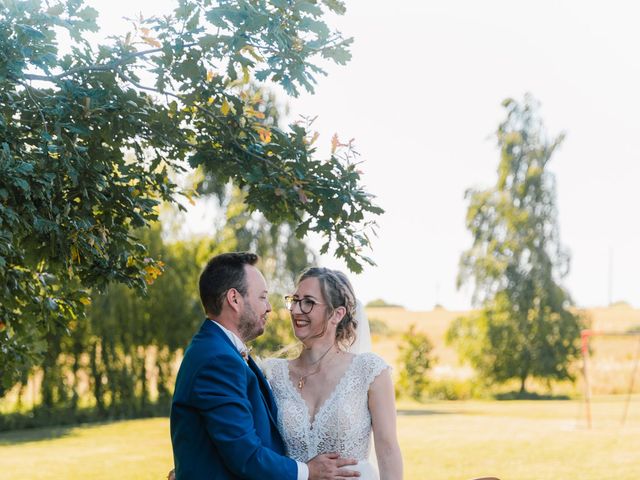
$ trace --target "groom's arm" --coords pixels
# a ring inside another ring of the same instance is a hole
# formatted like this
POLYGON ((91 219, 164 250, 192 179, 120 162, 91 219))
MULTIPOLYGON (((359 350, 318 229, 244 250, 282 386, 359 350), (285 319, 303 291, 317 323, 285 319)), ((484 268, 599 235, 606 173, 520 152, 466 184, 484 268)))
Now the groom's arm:
POLYGON ((278 454, 263 445, 256 432, 252 412, 253 408, 247 397, 247 380, 245 366, 241 359, 224 355, 215 357, 215 365, 208 362, 202 366, 196 375, 192 391, 192 402, 199 411, 204 421, 208 434, 228 469, 236 476, 249 479, 284 479, 297 480, 299 467, 294 460, 278 454))

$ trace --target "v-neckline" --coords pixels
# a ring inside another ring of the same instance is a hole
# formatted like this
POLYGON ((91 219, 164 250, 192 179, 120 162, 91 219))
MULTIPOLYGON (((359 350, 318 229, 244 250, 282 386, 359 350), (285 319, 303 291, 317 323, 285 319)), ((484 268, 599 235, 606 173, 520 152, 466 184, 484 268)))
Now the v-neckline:
POLYGON ((307 402, 291 380, 289 365, 289 361, 285 361, 286 378, 288 386, 292 390, 295 397, 304 405, 306 412, 305 417, 309 426, 310 431, 314 431, 315 422, 319 415, 330 403, 338 392, 339 388, 345 379, 350 373, 356 361, 357 355, 354 355, 342 376, 336 384, 332 391, 322 403, 316 412, 313 418, 311 418, 311 411, 307 402))

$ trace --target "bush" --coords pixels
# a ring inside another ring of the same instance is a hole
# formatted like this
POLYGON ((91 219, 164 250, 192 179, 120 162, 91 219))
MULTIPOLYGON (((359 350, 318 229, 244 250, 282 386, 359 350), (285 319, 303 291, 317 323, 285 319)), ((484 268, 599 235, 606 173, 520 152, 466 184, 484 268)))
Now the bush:
POLYGON ((429 382, 426 392, 428 397, 437 400, 466 400, 474 398, 479 398, 484 396, 482 387, 476 382, 470 379, 461 380, 459 379, 441 379, 429 382))
POLYGON ((380 319, 376 318, 370 318, 369 321, 370 331, 372 335, 388 336, 391 332, 390 328, 386 322, 380 319))
POLYGON ((429 381, 427 375, 428 371, 435 360, 432 356, 433 345, 426 334, 415 331, 415 325, 411 325, 408 331, 403 334, 399 350, 399 364, 402 369, 400 375, 397 385, 397 393, 407 395, 414 399, 419 400, 422 398, 429 381))

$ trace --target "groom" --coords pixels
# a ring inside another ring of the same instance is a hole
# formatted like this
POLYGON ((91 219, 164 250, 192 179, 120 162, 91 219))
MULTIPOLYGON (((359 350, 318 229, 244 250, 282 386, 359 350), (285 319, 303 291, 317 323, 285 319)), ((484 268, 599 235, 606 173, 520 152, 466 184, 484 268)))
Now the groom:
POLYGON ((276 425, 277 411, 273 396, 265 378, 251 357, 245 344, 263 333, 268 314, 271 310, 265 279, 255 265, 259 257, 251 253, 225 253, 211 259, 200 276, 200 296, 207 318, 187 348, 177 377, 170 419, 176 478, 180 480, 216 479, 297 480, 320 480, 360 476, 355 472, 341 467, 356 464, 355 460, 340 459, 336 454, 319 455, 305 464, 285 457, 285 447, 276 425))

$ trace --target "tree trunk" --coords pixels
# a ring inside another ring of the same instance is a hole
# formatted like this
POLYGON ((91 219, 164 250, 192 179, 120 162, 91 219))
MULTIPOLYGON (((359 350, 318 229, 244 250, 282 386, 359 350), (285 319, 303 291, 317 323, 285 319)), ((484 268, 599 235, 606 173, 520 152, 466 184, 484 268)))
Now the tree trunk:
POLYGON ((519 394, 521 396, 525 396, 523 395, 527 393, 525 386, 527 377, 526 375, 520 378, 521 382, 519 394))
POLYGON ((59 379, 60 373, 57 364, 57 360, 60 353, 60 338, 54 334, 49 334, 46 338, 48 346, 46 353, 43 359, 42 368, 43 374, 41 386, 42 405, 47 408, 54 408, 56 401, 56 387, 59 387, 59 379))
POLYGON ((100 415, 104 417, 105 411, 105 407, 103 398, 102 375, 98 365, 98 342, 96 341, 91 345, 90 360, 90 364, 91 374, 93 378, 93 385, 94 395, 96 402, 96 407, 100 415))

